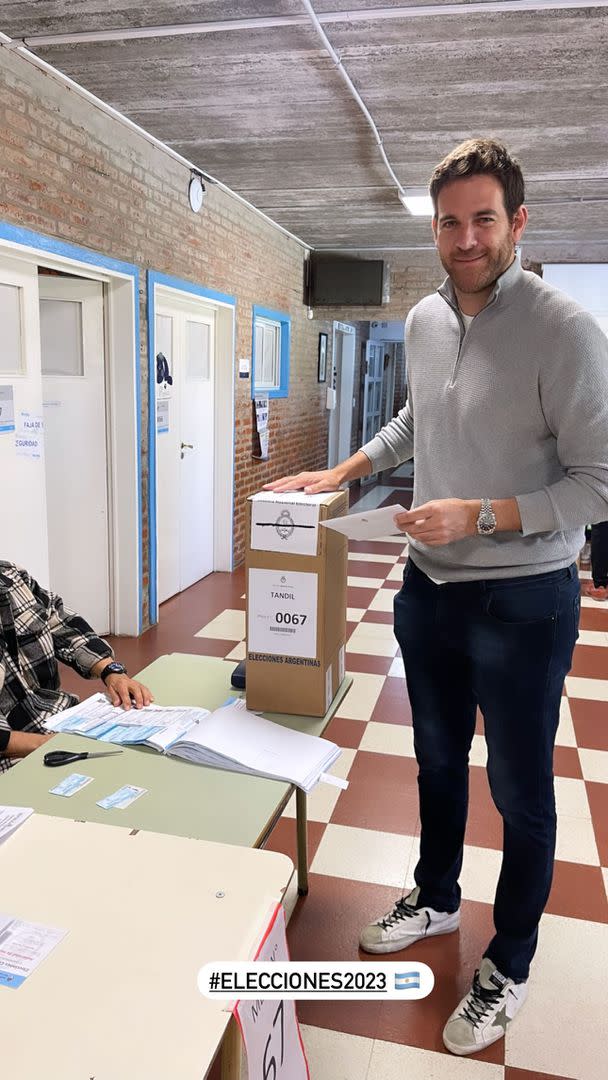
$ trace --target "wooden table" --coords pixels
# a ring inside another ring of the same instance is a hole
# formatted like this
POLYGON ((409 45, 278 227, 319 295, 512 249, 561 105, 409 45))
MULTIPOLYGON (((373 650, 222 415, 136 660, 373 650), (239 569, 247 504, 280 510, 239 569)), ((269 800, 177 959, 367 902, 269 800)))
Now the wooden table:
MULTIPOLYGON (((281 854, 65 819, 34 814, 0 847, 1 913, 69 932, 18 989, 0 987, 3 1040, 3 1075, 12 1080, 91 1080, 203 1080, 229 1027, 237 1029, 225 1004, 204 998, 197 988, 197 974, 204 962, 251 959, 267 925, 273 908, 287 886, 294 868, 289 858, 281 854)), ((238 1080, 240 1039, 227 1040, 222 1077, 238 1080)))
MULTIPOLYGON (((288 783, 201 766, 143 748, 124 748, 123 754, 51 769, 42 765, 43 754, 51 749, 91 750, 91 740, 80 736, 58 734, 52 742, 37 750, 0 777, 0 804, 31 806, 40 813, 250 847, 262 847, 295 788, 288 783), (96 802, 126 783, 147 789, 146 793, 125 810, 103 810, 96 802), (48 792, 62 778, 75 770, 94 777, 94 781, 68 800, 48 792)), ((136 676, 151 688, 158 705, 177 704, 217 708, 230 696, 241 696, 230 687, 231 665, 220 659, 177 653, 161 656, 136 676)), ((353 681, 347 676, 325 717, 264 714, 280 724, 315 735, 323 733, 353 681)), ((296 788, 298 859, 298 890, 302 896, 308 891, 307 802, 305 793, 296 788)))

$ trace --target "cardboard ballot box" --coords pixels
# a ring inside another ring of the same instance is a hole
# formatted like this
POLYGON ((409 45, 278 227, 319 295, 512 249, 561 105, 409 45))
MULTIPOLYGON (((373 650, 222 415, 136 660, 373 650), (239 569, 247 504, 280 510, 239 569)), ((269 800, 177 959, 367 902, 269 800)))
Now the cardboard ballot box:
POLYGON ((321 527, 320 522, 347 513, 348 491, 338 491, 319 495, 260 493, 248 499, 247 565, 247 634, 246 701, 249 709, 318 716, 324 715, 344 677, 345 659, 347 583, 347 540, 341 533, 321 527))

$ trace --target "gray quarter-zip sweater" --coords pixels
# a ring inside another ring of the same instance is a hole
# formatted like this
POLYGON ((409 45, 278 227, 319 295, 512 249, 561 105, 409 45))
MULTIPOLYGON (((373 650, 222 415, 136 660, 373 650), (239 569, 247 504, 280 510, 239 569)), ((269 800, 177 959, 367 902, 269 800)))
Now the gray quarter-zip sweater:
POLYGON ((517 498, 522 524, 522 532, 501 532, 488 537, 475 536, 437 547, 412 540, 409 549, 416 565, 434 579, 458 581, 531 575, 571 565, 583 543, 583 525, 608 519, 608 340, 593 317, 567 296, 529 272, 516 259, 498 280, 487 305, 473 320, 466 332, 450 279, 411 310, 406 320, 406 351, 409 395, 405 408, 362 448, 376 472, 415 457, 414 507, 436 499, 517 498))

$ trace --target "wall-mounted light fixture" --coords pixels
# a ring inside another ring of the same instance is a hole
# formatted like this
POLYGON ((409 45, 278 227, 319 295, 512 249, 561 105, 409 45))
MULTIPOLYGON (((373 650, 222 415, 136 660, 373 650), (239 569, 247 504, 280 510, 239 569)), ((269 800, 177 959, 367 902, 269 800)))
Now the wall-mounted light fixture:
POLYGON ((432 217, 434 213, 433 203, 427 189, 423 188, 406 188, 398 191, 398 196, 401 202, 411 215, 418 216, 432 217))
POLYGON ((201 176, 192 170, 188 188, 188 198, 190 207, 193 212, 197 213, 201 210, 203 203, 206 189, 201 176))

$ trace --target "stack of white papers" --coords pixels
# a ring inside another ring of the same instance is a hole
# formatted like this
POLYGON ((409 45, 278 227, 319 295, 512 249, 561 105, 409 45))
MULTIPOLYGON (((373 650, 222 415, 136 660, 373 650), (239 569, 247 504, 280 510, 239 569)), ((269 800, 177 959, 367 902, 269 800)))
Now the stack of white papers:
POLYGON ((197 726, 173 744, 167 753, 232 771, 256 774, 293 783, 307 792, 314 787, 324 773, 340 755, 341 750, 329 741, 284 727, 249 711, 239 702, 221 708, 210 714, 197 726))
POLYGON ((33 812, 33 809, 28 807, 0 806, 0 844, 16 831, 33 812))
POLYGON ((284 727, 247 710, 243 701, 238 700, 214 711, 185 707, 165 707, 151 705, 139 710, 122 711, 109 704, 104 694, 98 694, 84 702, 50 718, 45 723, 47 729, 57 732, 81 734, 104 742, 146 745, 169 755, 183 758, 189 761, 227 770, 259 775, 292 783, 309 792, 340 755, 341 749, 329 741, 284 727))
POLYGON ((98 693, 85 701, 49 718, 44 725, 47 729, 56 732, 80 734, 101 741, 129 745, 145 745, 164 753, 182 735, 209 714, 208 710, 190 707, 161 707, 153 704, 141 709, 123 710, 112 705, 103 693, 98 693))

